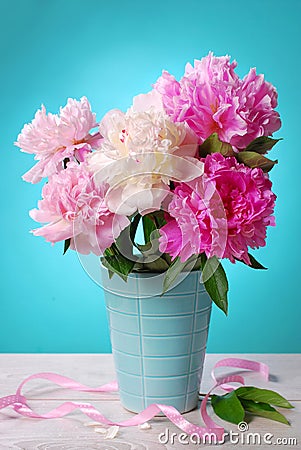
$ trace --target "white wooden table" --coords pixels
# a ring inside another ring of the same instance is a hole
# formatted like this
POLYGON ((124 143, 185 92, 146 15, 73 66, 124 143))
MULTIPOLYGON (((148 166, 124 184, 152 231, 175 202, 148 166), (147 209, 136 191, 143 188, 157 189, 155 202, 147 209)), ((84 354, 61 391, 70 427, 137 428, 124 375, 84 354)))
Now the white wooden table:
MULTIPOLYGON (((146 450, 200 448, 195 443, 181 444, 177 439, 181 431, 164 417, 157 417, 152 420, 150 429, 144 430, 137 427, 120 428, 116 437, 111 440, 105 440, 104 435, 96 433, 93 427, 83 426, 92 421, 77 410, 65 418, 45 420, 25 418, 16 414, 10 407, 0 412, 0 449, 51 450, 90 450, 94 449, 113 450, 146 450), (170 433, 178 433, 173 444, 170 439, 166 444, 159 443, 159 434, 165 432, 167 427, 170 433)), ((261 445, 255 444, 251 440, 249 445, 241 443, 241 433, 239 433, 239 443, 235 445, 229 441, 222 446, 238 449, 251 448, 257 449, 288 448, 301 449, 301 355, 266 354, 236 355, 208 354, 206 358, 201 392, 207 392, 212 385, 210 371, 216 361, 222 358, 232 356, 262 361, 269 365, 271 375, 268 384, 257 374, 243 371, 248 384, 276 390, 293 403, 295 409, 282 411, 291 422, 290 426, 255 416, 249 424, 248 433, 260 433, 262 440, 265 433, 270 433, 274 436, 271 439, 272 446, 262 442, 261 445), (297 444, 287 442, 290 438, 297 439, 297 444), (276 439, 288 439, 277 445, 276 439)), ((112 354, 1 354, 0 359, 0 397, 14 393, 19 383, 30 374, 38 372, 56 372, 70 377, 82 383, 92 386, 97 386, 110 381, 115 378, 112 358, 112 354)), ((45 413, 66 400, 82 400, 89 401, 110 420, 121 421, 133 416, 120 405, 117 393, 107 394, 82 393, 69 391, 57 387, 43 380, 33 380, 24 392, 29 399, 29 403, 37 412, 45 413)), ((198 409, 184 415, 188 420, 196 424, 202 425, 198 409)), ((209 407, 210 412, 215 420, 228 431, 238 432, 237 427, 217 418, 209 407)), ((222 369, 221 374, 226 372, 222 369)))

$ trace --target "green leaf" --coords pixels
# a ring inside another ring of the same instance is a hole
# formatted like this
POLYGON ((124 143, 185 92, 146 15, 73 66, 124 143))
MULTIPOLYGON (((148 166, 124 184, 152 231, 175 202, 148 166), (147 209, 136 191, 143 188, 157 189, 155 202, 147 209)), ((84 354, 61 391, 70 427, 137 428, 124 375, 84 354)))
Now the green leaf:
POLYGON ((157 229, 159 229, 167 223, 165 219, 165 214, 163 210, 159 210, 152 213, 152 215, 154 219, 157 229))
POLYGON ((267 268, 265 267, 255 259, 256 258, 249 253, 248 254, 251 263, 250 265, 246 264, 243 260, 235 259, 238 261, 246 265, 251 268, 261 270, 267 270, 267 268))
POLYGON ((114 256, 115 252, 114 253, 113 247, 110 247, 106 249, 104 253, 105 256, 114 256))
POLYGON ((201 270, 202 266, 202 261, 201 256, 198 256, 198 257, 192 269, 193 271, 200 270, 201 270))
POLYGON ((146 243, 150 242, 152 232, 156 230, 157 228, 155 224, 151 218, 147 215, 146 215, 142 217, 143 228, 144 234, 145 243, 148 244, 146 243))
POLYGON ((164 257, 164 254, 161 255, 159 251, 159 239, 160 235, 159 230, 155 229, 150 235, 151 241, 144 245, 136 244, 137 248, 141 251, 142 256, 141 261, 139 258, 139 263, 142 263, 142 267, 144 271, 158 272, 161 273, 166 271, 169 267, 168 263, 164 257))
POLYGON ((283 397, 279 394, 271 390, 264 389, 258 388, 251 386, 245 386, 239 388, 235 391, 237 396, 241 399, 252 400, 256 402, 271 404, 275 406, 286 408, 293 408, 293 406, 283 397))
POLYGON ((259 154, 264 154, 269 150, 271 150, 278 141, 282 140, 282 138, 278 139, 274 139, 270 137, 264 136, 262 136, 255 139, 246 147, 245 151, 255 152, 259 154))
POLYGON ((149 237, 150 240, 145 244, 136 244, 136 246, 145 257, 158 254, 159 245, 160 231, 155 228, 151 233, 149 237))
POLYGON ((203 143, 203 144, 199 146, 199 153, 201 157, 205 157, 209 154, 216 153, 220 153, 224 156, 234 156, 234 152, 232 146, 228 143, 222 142, 219 138, 217 133, 214 133, 208 137, 203 143))
POLYGON ((145 237, 146 244, 139 244, 135 243, 136 248, 138 248, 142 255, 136 262, 133 270, 142 271, 157 272, 161 273, 166 271, 171 263, 170 256, 166 254, 161 254, 159 250, 159 243, 160 233, 155 224, 154 223, 155 219, 152 214, 151 216, 144 216, 142 220, 145 225, 144 229, 145 237))
POLYGON ((135 260, 130 260, 124 256, 119 252, 117 247, 113 244, 110 248, 105 250, 102 260, 103 265, 110 271, 117 274, 119 276, 126 282, 128 277, 129 273, 131 273, 135 264, 135 260))
POLYGON ((150 241, 146 244, 135 244, 135 246, 139 249, 141 253, 144 253, 150 251, 152 248, 152 243, 150 241))
POLYGON ((108 271, 109 279, 113 279, 112 278, 114 274, 115 273, 108 268, 108 271))
POLYGON ((148 242, 144 244, 136 244, 136 247, 143 253, 150 255, 158 252, 159 244, 160 233, 158 229, 154 228, 151 232, 150 236, 149 234, 148 242))
POLYGON ((251 168, 260 168, 265 172, 267 172, 271 170, 278 161, 276 160, 274 161, 269 159, 264 156, 253 151, 241 151, 235 155, 238 161, 238 162, 242 163, 251 168))
POLYGON ((227 315, 228 310, 228 306, 227 293, 229 288, 227 279, 226 274, 221 264, 215 256, 207 260, 206 254, 205 256, 204 252, 201 256, 202 277, 205 287, 213 302, 227 315))
POLYGON ((184 262, 181 262, 180 258, 178 256, 171 264, 165 274, 165 276, 163 282, 163 289, 162 296, 168 290, 175 281, 179 275, 190 262, 190 259, 184 262))
POLYGON ((166 222, 164 215, 164 211, 159 210, 147 215, 143 216, 142 220, 143 222, 144 237, 146 245, 150 240, 152 234, 156 229, 160 229, 164 224, 165 226, 166 222))
POLYGON ((270 419, 276 421, 289 425, 289 423, 287 419, 280 413, 274 408, 268 404, 259 402, 255 402, 252 400, 241 399, 241 403, 246 411, 252 414, 270 419))
POLYGON ((134 216, 134 217, 132 221, 131 220, 130 229, 129 235, 130 233, 130 238, 131 242, 135 245, 135 238, 137 229, 142 216, 138 213, 134 216))
POLYGON ((64 241, 64 246, 63 255, 65 255, 65 254, 69 248, 70 247, 71 239, 72 238, 69 238, 64 241))
POLYGON ((161 273, 166 271, 169 267, 167 263, 162 257, 158 257, 156 260, 152 261, 147 261, 142 263, 143 268, 144 272, 146 270, 152 272, 156 272, 161 273))
POLYGON ((222 396, 212 395, 211 398, 211 404, 216 415, 225 420, 229 422, 237 424, 244 420, 245 412, 243 407, 240 401, 237 397, 234 390, 229 393, 222 396))
POLYGON ((112 277, 112 273, 116 273, 119 276, 126 282, 129 274, 134 266, 135 262, 127 260, 126 258, 113 256, 106 256, 103 261, 103 265, 109 270, 109 276, 112 277))

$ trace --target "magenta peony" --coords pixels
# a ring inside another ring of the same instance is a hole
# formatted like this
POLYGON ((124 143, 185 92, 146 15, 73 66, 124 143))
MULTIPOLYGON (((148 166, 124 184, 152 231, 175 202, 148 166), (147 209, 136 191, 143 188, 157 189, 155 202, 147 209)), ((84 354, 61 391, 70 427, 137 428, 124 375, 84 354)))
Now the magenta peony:
POLYGON ((40 161, 36 165, 23 176, 23 180, 33 183, 39 182, 42 178, 47 177, 61 170, 64 159, 83 161, 86 154, 99 145, 100 137, 100 133, 90 134, 91 129, 97 126, 96 121, 95 114, 91 112, 91 107, 86 97, 82 97, 80 101, 69 99, 66 106, 60 109, 60 114, 56 115, 49 113, 47 114, 44 106, 36 112, 35 117, 31 123, 25 125, 18 137, 16 144, 23 152, 35 154, 35 159, 40 161))
POLYGON ((127 217, 111 213, 107 208, 105 197, 108 187, 107 185, 95 185, 93 175, 87 169, 85 163, 79 164, 70 162, 65 170, 51 176, 48 183, 44 185, 42 192, 43 199, 38 202, 39 209, 30 210, 30 216, 35 220, 42 223, 50 222, 41 228, 33 230, 33 235, 42 236, 48 241, 53 243, 71 238, 70 247, 83 254, 93 253, 99 255, 114 242, 121 232, 130 223, 127 217))
POLYGON ((215 256, 223 257, 227 235, 227 221, 223 203, 215 187, 215 183, 211 182, 205 175, 191 182, 179 184, 174 191, 172 199, 168 207, 170 218, 167 217, 167 224, 160 229, 161 236, 160 241, 160 251, 169 253, 174 258, 179 255, 182 261, 186 261, 190 256, 205 252, 208 257, 215 256))
POLYGON ((200 60, 195 60, 194 67, 189 64, 186 65, 185 73, 179 82, 165 70, 154 86, 161 95, 166 112, 176 122, 186 122, 198 136, 201 143, 213 133, 217 132, 222 141, 230 143, 237 150, 243 149, 255 138, 263 135, 268 136, 279 129, 281 125, 279 115, 275 110, 277 103, 277 93, 275 88, 269 83, 265 81, 263 75, 256 75, 255 69, 251 69, 248 75, 242 81, 235 72, 236 62, 230 63, 230 57, 214 57, 212 53, 200 60))
POLYGON ((174 257, 178 256, 185 262, 191 255, 205 252, 208 257, 215 256, 222 258, 228 258, 232 262, 238 259, 250 264, 248 253, 248 248, 257 248, 265 245, 266 231, 267 226, 275 225, 273 213, 276 196, 271 190, 271 182, 266 174, 260 169, 251 169, 242 164, 237 163, 235 157, 225 158, 219 152, 208 156, 204 159, 204 173, 203 180, 196 180, 188 185, 181 184, 177 186, 168 208, 170 218, 165 226, 161 230, 160 251, 166 251, 174 257))

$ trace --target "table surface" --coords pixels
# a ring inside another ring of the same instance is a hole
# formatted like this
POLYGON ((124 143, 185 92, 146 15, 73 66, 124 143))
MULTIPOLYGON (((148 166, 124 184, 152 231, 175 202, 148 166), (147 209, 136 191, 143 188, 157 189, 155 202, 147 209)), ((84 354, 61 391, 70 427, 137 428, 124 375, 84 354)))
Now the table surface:
MULTIPOLYGON (((194 443, 183 444, 177 440, 181 431, 165 417, 156 417, 150 421, 151 428, 144 430, 138 427, 120 428, 115 438, 110 440, 104 439, 104 435, 95 432, 94 427, 84 426, 92 421, 77 410, 65 418, 46 420, 26 418, 18 415, 9 407, 0 412, 0 449, 51 450, 88 450, 93 449, 114 450, 146 450, 200 448, 194 443), (171 439, 165 444, 159 443, 159 435, 166 432, 167 427, 170 433, 177 433, 173 444, 171 439)), ((255 416, 249 424, 249 430, 241 437, 243 433, 239 433, 239 443, 235 445, 227 440, 223 446, 238 449, 250 448, 270 449, 271 445, 263 444, 264 433, 272 433, 271 442, 277 447, 301 449, 301 422, 300 418, 301 406, 301 354, 237 354, 233 355, 215 354, 207 354, 205 362, 201 392, 207 392, 213 384, 210 373, 215 362, 225 357, 239 357, 264 362, 270 366, 270 381, 266 382, 257 374, 246 371, 239 371, 246 377, 246 384, 271 389, 280 393, 294 405, 294 410, 281 410, 290 422, 290 426, 255 416), (262 441, 261 445, 255 444, 250 440, 249 444, 243 443, 248 433, 260 433, 262 441), (297 443, 287 444, 289 438, 297 439, 297 443), (281 444, 276 443, 276 439, 284 439, 281 444)), ((89 386, 98 386, 115 379, 112 354, 1 354, 0 359, 0 397, 14 393, 20 382, 26 377, 37 372, 57 372, 89 386)), ((120 421, 130 418, 134 415, 123 408, 119 403, 118 393, 83 393, 65 390, 42 380, 32 380, 24 391, 32 407, 39 413, 45 413, 67 400, 83 400, 91 402, 101 413, 111 420, 120 421)), ((238 432, 237 427, 216 417, 209 406, 209 413, 217 423, 225 427, 226 431, 238 432)), ((198 425, 203 425, 198 410, 185 414, 186 419, 198 425)), ((219 369, 223 373, 233 373, 233 369, 219 369)))

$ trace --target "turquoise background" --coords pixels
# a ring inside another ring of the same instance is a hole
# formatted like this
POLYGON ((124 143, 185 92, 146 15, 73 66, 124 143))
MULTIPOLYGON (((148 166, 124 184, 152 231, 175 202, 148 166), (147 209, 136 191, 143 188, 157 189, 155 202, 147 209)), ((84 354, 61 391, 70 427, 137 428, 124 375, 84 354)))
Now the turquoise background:
POLYGON ((0 4, 1 27, 0 31, 1 147, 1 251, 0 352, 110 352, 110 345, 102 291, 86 274, 73 251, 62 257, 62 244, 52 246, 28 233, 36 224, 28 217, 28 210, 35 207, 40 196, 41 185, 31 185, 21 181, 21 175, 31 167, 33 161, 30 155, 20 153, 13 144, 24 123, 31 121, 36 110, 44 103, 49 111, 56 112, 68 97, 79 98, 86 94, 99 120, 110 108, 127 109, 134 95, 148 91, 164 68, 179 77, 183 74, 185 62, 206 55, 210 49, 217 55, 229 54, 239 62, 238 72, 242 77, 252 65, 279 89, 279 109, 284 125, 275 136, 284 138, 272 152, 272 156, 279 159, 279 164, 272 172, 274 189, 278 196, 276 212, 277 227, 269 231, 268 246, 256 252, 256 257, 270 270, 257 272, 238 264, 225 263, 230 285, 230 309, 228 319, 214 307, 208 347, 208 352, 300 352, 300 232, 300 77, 300 1, 283 2, 258 0, 246 3, 239 1, 162 0, 144 1, 43 0, 2 0, 0 4))

